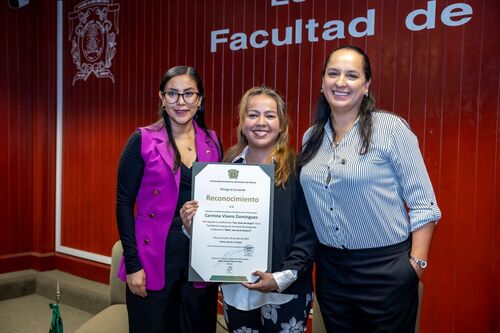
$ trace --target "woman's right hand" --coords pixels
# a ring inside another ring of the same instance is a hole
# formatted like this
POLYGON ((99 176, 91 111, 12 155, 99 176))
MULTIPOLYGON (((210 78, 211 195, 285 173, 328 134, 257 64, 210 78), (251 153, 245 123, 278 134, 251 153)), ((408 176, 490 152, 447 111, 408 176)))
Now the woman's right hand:
POLYGON ((191 200, 193 201, 188 201, 184 203, 180 210, 180 215, 184 228, 189 235, 191 235, 191 232, 192 220, 198 208, 198 202, 195 200, 191 200))
POLYGON ((126 279, 128 287, 133 294, 143 297, 147 297, 146 286, 146 275, 143 269, 139 271, 131 274, 127 274, 127 278, 126 279))

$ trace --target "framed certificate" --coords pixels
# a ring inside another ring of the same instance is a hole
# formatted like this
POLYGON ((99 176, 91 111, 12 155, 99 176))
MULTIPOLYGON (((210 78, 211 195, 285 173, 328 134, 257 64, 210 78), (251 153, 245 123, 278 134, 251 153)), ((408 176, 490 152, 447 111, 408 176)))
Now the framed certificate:
POLYGON ((258 277, 251 274, 257 270, 270 272, 272 253, 272 225, 274 194, 274 165, 270 164, 260 165, 212 163, 193 163, 192 197, 199 202, 199 207, 193 219, 190 256, 189 281, 222 282, 255 282, 258 277))

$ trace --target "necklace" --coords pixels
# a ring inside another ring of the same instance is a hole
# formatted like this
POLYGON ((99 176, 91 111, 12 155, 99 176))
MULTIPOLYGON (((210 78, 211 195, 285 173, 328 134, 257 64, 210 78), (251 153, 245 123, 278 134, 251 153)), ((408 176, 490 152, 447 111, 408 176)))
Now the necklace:
POLYGON ((187 145, 183 143, 182 142, 183 141, 185 141, 190 140, 194 138, 194 135, 191 135, 193 136, 182 138, 176 138, 175 140, 177 144, 178 142, 186 149, 190 152, 194 149, 190 146, 192 145, 187 145), (178 141, 182 141, 180 142, 178 141))
POLYGON ((338 141, 338 142, 334 140, 332 140, 332 147, 336 149, 337 148, 338 148, 341 143, 342 140, 338 141))

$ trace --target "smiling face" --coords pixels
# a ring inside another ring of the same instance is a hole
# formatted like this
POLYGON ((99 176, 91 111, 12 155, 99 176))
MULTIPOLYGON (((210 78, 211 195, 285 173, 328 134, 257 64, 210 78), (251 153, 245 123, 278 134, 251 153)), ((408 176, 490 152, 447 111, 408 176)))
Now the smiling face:
POLYGON ((264 94, 260 94, 249 97, 241 129, 243 134, 246 138, 250 147, 254 149, 261 149, 272 150, 273 147, 280 133, 280 122, 278 114, 277 105, 276 101, 270 96, 264 94))
POLYGON ((177 101, 173 103, 170 102, 166 95, 175 96, 175 93, 184 94, 188 93, 185 97, 188 97, 190 92, 195 93, 199 92, 196 82, 188 75, 178 75, 169 80, 162 91, 158 92, 163 106, 172 122, 172 126, 183 126, 191 123, 192 120, 197 111, 197 108, 201 105, 202 97, 199 96, 193 103, 186 103, 184 96, 178 96, 177 101))
POLYGON ((369 79, 367 82, 364 72, 362 56, 354 50, 346 49, 341 49, 332 53, 325 68, 322 84, 322 90, 333 112, 347 113, 351 112, 358 113, 365 93, 367 93, 370 83, 369 79))

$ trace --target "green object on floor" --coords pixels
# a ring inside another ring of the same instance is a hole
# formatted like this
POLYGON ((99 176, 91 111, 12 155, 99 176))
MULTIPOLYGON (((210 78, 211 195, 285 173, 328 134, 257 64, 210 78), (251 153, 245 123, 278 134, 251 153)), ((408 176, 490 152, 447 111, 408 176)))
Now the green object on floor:
POLYGON ((63 333, 63 322, 60 314, 60 310, 58 304, 51 303, 49 305, 52 310, 52 316, 50 328, 49 333, 63 333))
POLYGON ((51 303, 49 305, 52 310, 52 316, 50 328, 49 333, 63 333, 63 324, 62 319, 60 314, 60 310, 58 304, 51 303))
POLYGON ((51 323, 49 331, 49 333, 63 333, 63 322, 60 314, 59 303, 61 294, 59 285, 59 281, 57 281, 56 290, 56 303, 50 303, 49 305, 52 310, 52 316, 51 323))

